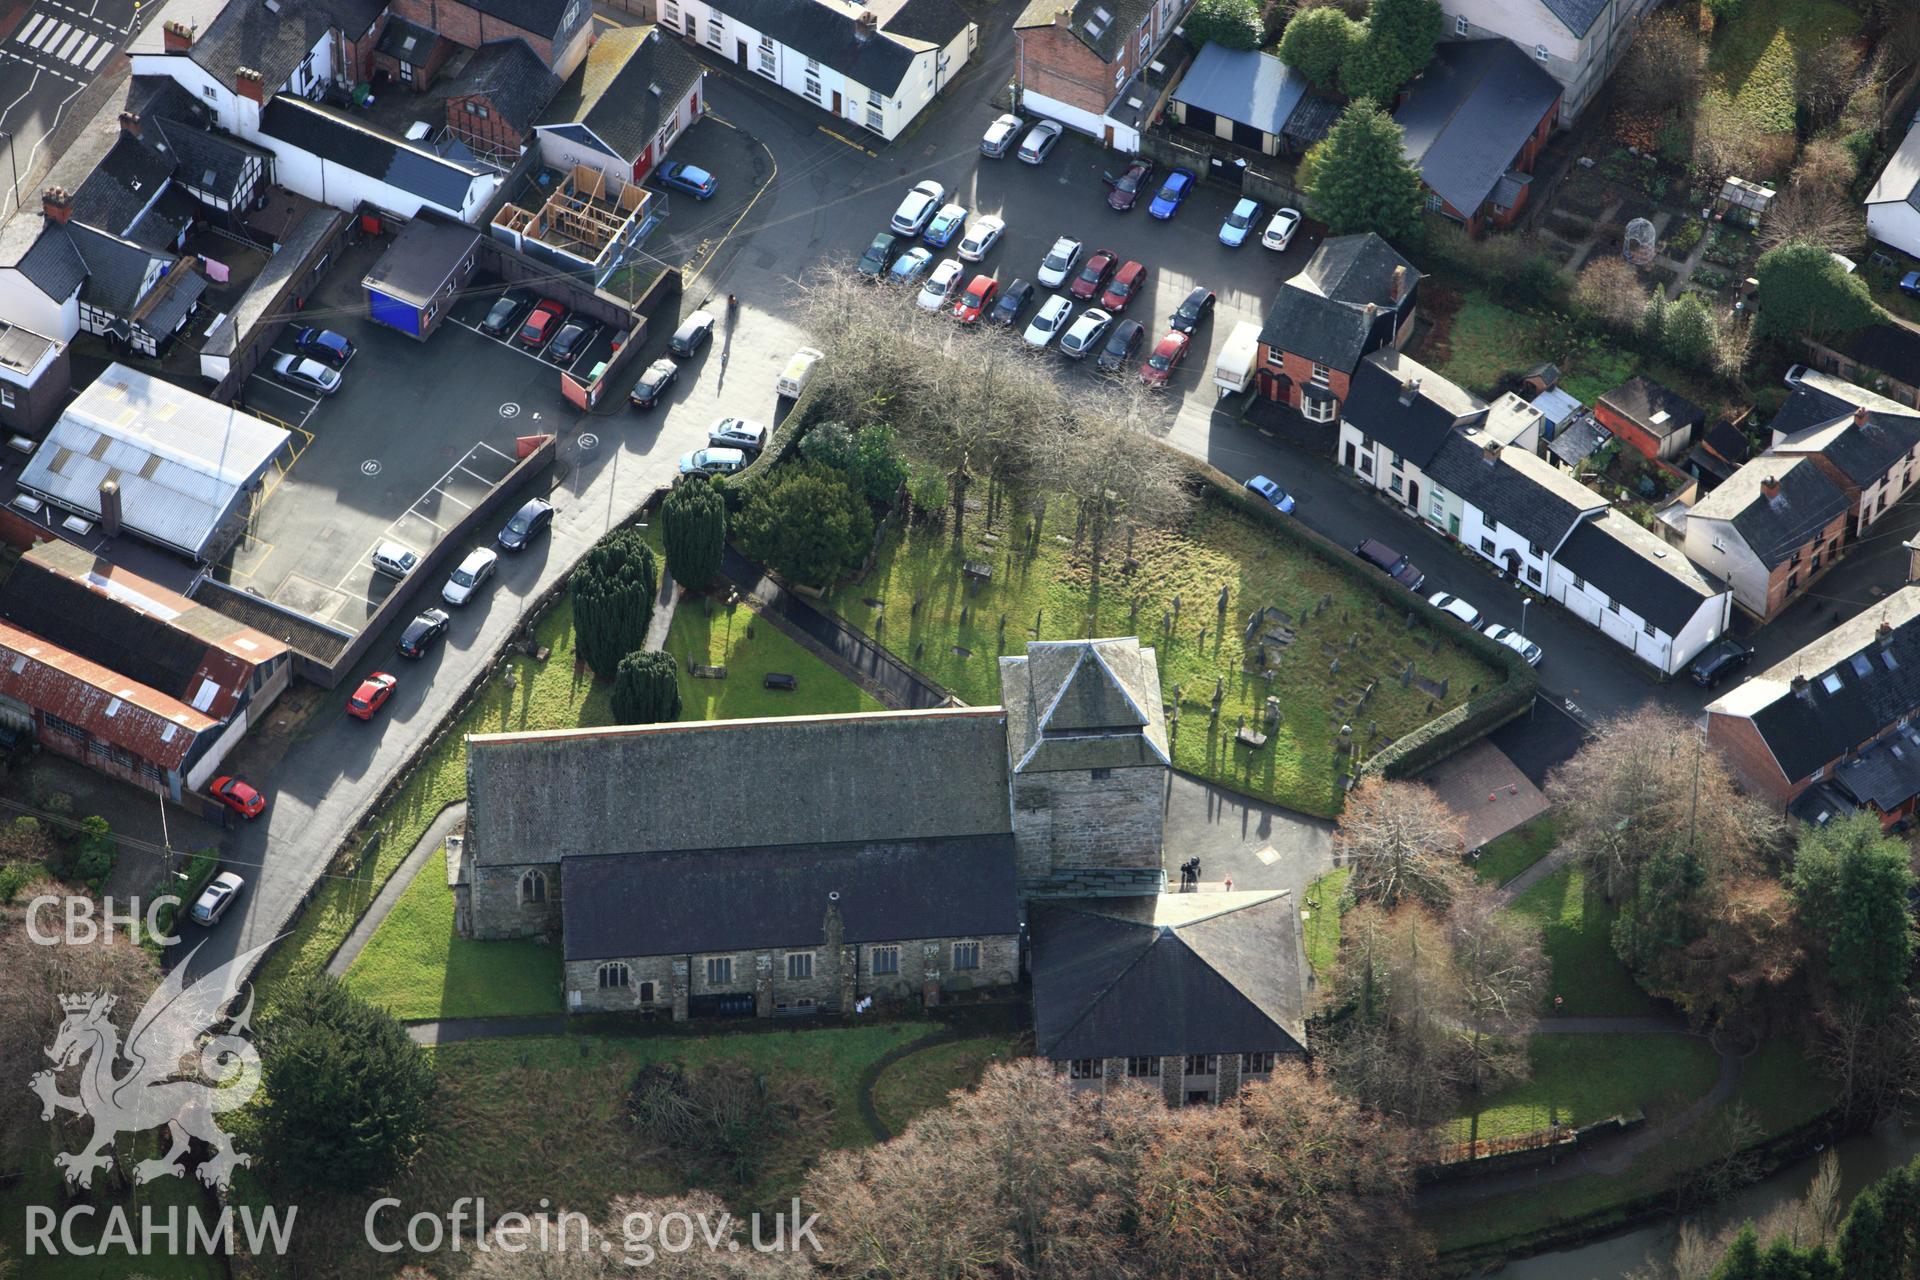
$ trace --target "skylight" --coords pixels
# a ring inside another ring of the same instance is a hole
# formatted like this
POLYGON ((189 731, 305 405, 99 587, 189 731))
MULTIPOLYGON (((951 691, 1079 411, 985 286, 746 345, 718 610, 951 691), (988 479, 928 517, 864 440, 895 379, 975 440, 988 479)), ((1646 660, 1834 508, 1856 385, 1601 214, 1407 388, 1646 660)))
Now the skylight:
POLYGON ((1838 693, 1842 687, 1842 681, 1837 668, 1825 674, 1822 678, 1822 685, 1828 693, 1838 693))
POLYGON ((1871 674, 1872 670, 1871 664, 1867 656, 1863 653, 1857 653, 1851 657, 1851 665, 1856 674, 1863 678, 1871 674))

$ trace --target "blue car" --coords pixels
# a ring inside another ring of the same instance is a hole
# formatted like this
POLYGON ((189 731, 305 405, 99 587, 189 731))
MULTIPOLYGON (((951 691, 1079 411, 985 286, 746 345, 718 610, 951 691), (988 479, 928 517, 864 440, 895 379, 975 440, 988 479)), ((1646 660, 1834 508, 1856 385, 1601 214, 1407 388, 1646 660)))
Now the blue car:
POLYGON ((659 167, 656 175, 661 184, 705 200, 712 197, 717 190, 717 180, 714 175, 696 166, 680 162, 669 162, 659 167))
POLYGON ((1196 176, 1190 169, 1176 168, 1171 170, 1149 207, 1149 214, 1156 219, 1165 220, 1172 218, 1184 201, 1191 193, 1196 181, 1196 176))
POLYGON ((1245 482, 1245 488, 1263 499, 1283 514, 1291 514, 1295 506, 1295 500, 1273 480, 1263 475, 1257 475, 1245 482))
POLYGON ((1920 271, 1906 273, 1897 284, 1900 291, 1911 296, 1920 297, 1920 271))
POLYGON ((355 353, 354 344, 344 336, 330 330, 309 327, 298 330, 294 336, 294 345, 302 355, 318 361, 334 369, 343 369, 355 353))
POLYGON ((1241 247, 1261 213, 1261 207, 1257 201, 1250 199, 1240 199, 1222 224, 1218 237, 1220 242, 1230 247, 1241 247))
POLYGON ((964 207, 956 203, 948 203, 941 206, 929 223, 923 235, 926 244, 939 248, 945 248, 958 237, 965 225, 968 213, 964 207))

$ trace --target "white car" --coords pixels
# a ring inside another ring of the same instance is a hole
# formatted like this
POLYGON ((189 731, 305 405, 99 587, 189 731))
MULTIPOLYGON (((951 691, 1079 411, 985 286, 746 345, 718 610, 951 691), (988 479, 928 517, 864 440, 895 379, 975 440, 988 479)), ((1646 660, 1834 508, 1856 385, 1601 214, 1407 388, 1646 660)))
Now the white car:
POLYGON ((893 231, 901 235, 917 236, 924 230, 944 201, 945 189, 939 182, 924 180, 914 186, 893 215, 890 225, 893 231))
POLYGON ((992 215, 984 215, 974 220, 957 249, 958 256, 963 260, 971 262, 981 262, 984 257, 998 242, 1005 229, 1006 224, 1002 218, 992 215))
POLYGON ((1301 213, 1291 208, 1281 208, 1275 212, 1262 235, 1263 247, 1282 252, 1288 248, 1301 220, 1301 213))
POLYGON ((341 385, 341 373, 316 360, 292 354, 285 354, 276 358, 271 367, 282 380, 322 395, 332 395, 341 385))
POLYGON ((1443 591, 1437 591, 1428 595, 1428 602, 1435 607, 1454 616, 1476 630, 1480 629, 1484 621, 1484 616, 1478 609, 1456 595, 1443 591))
POLYGON ((209 883, 196 900, 189 912, 192 919, 198 923, 210 926, 218 921, 237 897, 245 883, 242 877, 232 872, 221 872, 209 883))
POLYGON ((980 148, 982 153, 991 158, 1003 158, 1013 146, 1025 122, 1019 115, 1009 113, 998 116, 984 133, 980 148))
POLYGON ((1073 359, 1081 359, 1100 345, 1113 321, 1113 316, 1108 312, 1096 307, 1089 307, 1080 314, 1060 340, 1059 349, 1061 354, 1073 359))
POLYGON ((1537 667, 1541 662, 1543 654, 1539 646, 1530 641, 1522 634, 1502 624, 1493 623, 1482 628, 1484 635, 1520 654, 1529 665, 1537 667))
POLYGON ((452 573, 442 592, 443 600, 457 606, 467 604, 485 583, 491 579, 497 567, 499 555, 491 549, 481 548, 471 552, 452 573))
POLYGON ((955 259, 949 258, 941 261, 933 270, 926 280, 916 300, 918 307, 930 311, 938 311, 948 305, 952 294, 958 286, 963 270, 961 263, 955 259))
POLYGON ((1024 333, 1024 340, 1033 347, 1045 349, 1066 326, 1072 311, 1072 303, 1064 295, 1054 294, 1049 297, 1036 312, 1024 333))
POLYGON ((1038 282, 1042 287, 1057 288, 1063 284, 1078 262, 1083 249, 1082 243, 1074 238, 1062 236, 1058 239, 1043 260, 1037 275, 1038 282))
POLYGON ((759 453, 763 448, 767 437, 766 425, 750 420, 733 417, 723 417, 715 422, 708 435, 709 445, 716 448, 735 448, 759 453))
POLYGON ((1023 162, 1036 165, 1042 163, 1063 132, 1062 125, 1050 120, 1041 120, 1034 125, 1020 145, 1017 156, 1023 162))

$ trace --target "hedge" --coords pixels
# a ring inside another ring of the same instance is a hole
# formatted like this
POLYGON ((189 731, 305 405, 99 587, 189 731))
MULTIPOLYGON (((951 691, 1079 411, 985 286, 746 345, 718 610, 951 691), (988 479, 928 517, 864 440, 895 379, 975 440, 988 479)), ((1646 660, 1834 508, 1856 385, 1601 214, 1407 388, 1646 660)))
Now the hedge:
POLYGON ((205 849, 189 854, 186 866, 175 874, 170 892, 179 902, 162 901, 155 917, 158 933, 164 936, 173 934, 175 921, 180 913, 191 906, 212 879, 219 865, 219 856, 215 850, 205 849))

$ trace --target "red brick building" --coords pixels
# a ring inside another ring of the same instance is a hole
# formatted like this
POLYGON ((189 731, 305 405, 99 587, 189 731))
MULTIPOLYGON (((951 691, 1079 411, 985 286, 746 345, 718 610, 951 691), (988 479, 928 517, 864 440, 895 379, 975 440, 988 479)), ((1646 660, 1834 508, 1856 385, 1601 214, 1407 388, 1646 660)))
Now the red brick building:
POLYGON ((1372 232, 1326 239, 1299 273, 1282 285, 1269 309, 1260 335, 1258 388, 1264 398, 1284 401, 1311 421, 1335 423, 1355 369, 1366 355, 1385 346, 1398 348, 1413 324, 1420 273, 1384 240, 1372 232))
POLYGON ((1687 398, 1645 377, 1638 376, 1601 396, 1593 409, 1595 418, 1614 435, 1648 459, 1675 462, 1687 456, 1696 432, 1705 424, 1705 412, 1687 398))
POLYGON ((1138 150, 1142 114, 1128 105, 1128 86, 1151 66, 1189 8, 1190 0, 1032 0, 1014 22, 1018 50, 1016 62, 1022 109, 1057 121, 1129 154, 1138 150))
POLYGON ((455 45, 475 50, 495 41, 519 39, 551 70, 564 79, 584 56, 591 37, 592 5, 586 0, 392 0, 387 26, 397 21, 410 23, 455 45))
POLYGON ((1528 198, 1535 159, 1558 121, 1562 88, 1557 81, 1508 39, 1444 41, 1427 67, 1402 95, 1394 116, 1403 129, 1405 156, 1420 172, 1429 210, 1459 221, 1475 236, 1492 227, 1507 227, 1518 217, 1528 198))

